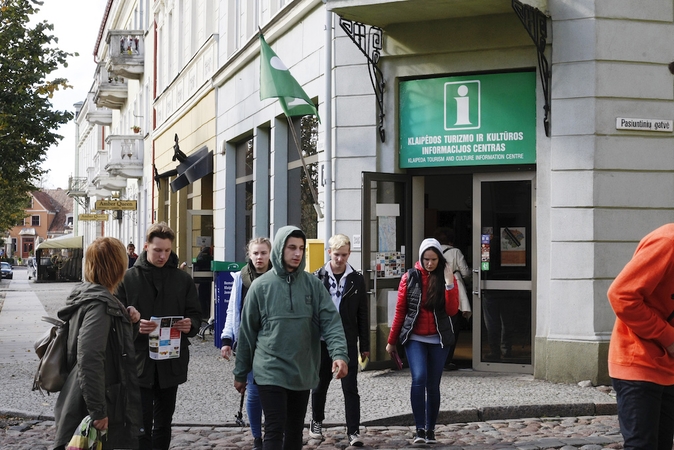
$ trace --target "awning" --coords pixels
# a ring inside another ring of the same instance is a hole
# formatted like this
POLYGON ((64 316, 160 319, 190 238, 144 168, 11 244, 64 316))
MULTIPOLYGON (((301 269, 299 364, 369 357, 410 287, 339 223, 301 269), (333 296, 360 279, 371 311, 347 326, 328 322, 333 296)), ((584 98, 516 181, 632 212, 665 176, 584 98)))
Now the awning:
POLYGON ((41 249, 64 249, 83 248, 83 236, 74 236, 71 234, 47 240, 39 244, 36 248, 36 250, 41 249))

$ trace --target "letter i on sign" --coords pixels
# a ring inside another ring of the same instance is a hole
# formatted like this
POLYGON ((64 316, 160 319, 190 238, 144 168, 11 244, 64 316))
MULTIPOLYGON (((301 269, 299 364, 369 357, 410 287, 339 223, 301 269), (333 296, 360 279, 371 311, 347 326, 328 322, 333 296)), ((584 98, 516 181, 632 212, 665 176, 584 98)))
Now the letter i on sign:
POLYGON ((480 80, 465 80, 467 81, 451 82, 445 83, 444 88, 444 123, 445 130, 456 130, 479 129, 481 125, 480 80))

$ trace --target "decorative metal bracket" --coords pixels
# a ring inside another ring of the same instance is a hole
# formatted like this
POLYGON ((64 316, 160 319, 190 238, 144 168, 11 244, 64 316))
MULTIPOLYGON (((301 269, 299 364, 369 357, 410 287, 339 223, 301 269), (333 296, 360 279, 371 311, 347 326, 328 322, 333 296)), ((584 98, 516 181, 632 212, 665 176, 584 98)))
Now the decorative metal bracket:
POLYGON ((551 78, 551 71, 549 63, 545 55, 546 42, 547 38, 547 16, 538 9, 526 4, 522 4, 519 0, 512 0, 512 7, 534 42, 537 49, 539 74, 541 80, 545 103, 544 108, 545 113, 544 118, 544 125, 546 136, 550 138, 551 116, 551 92, 550 88, 551 78))
POLYGON ((369 71, 370 79, 377 101, 379 113, 379 122, 378 129, 381 142, 385 141, 384 119, 385 115, 383 102, 385 85, 383 74, 378 65, 381 53, 383 42, 383 33, 381 28, 374 26, 369 26, 362 23, 353 21, 340 17, 340 26, 359 49, 367 58, 369 71))

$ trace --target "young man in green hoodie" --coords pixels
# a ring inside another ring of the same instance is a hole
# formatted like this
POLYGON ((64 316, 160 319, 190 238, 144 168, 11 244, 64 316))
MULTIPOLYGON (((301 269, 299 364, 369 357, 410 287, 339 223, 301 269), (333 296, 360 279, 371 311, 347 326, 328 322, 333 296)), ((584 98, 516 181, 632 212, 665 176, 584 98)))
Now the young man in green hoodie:
POLYGON ((247 373, 253 371, 265 417, 264 450, 293 450, 302 448, 304 423, 310 391, 319 381, 318 371, 321 354, 321 336, 323 336, 333 362, 332 370, 338 380, 347 374, 348 356, 346 342, 340 316, 329 294, 318 278, 304 271, 306 235, 298 227, 288 226, 277 230, 271 254, 272 269, 256 279, 249 289, 242 312, 235 370, 235 388, 240 392, 245 392, 247 373))

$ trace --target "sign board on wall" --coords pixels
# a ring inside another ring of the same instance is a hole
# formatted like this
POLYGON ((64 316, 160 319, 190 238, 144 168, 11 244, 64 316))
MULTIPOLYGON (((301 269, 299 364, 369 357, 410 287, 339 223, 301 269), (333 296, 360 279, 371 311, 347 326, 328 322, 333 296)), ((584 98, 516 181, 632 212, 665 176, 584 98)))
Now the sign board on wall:
POLYGON ((535 72, 507 73, 474 75, 401 81, 400 86, 400 168, 519 164, 532 164, 536 162, 536 114, 535 95, 536 83, 535 72))
POLYGON ((99 200, 95 202, 95 210, 137 210, 137 200, 99 200))

